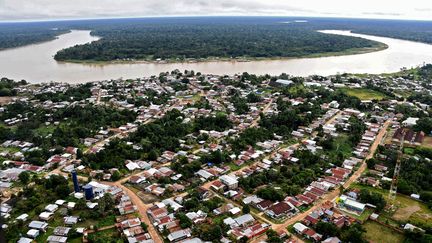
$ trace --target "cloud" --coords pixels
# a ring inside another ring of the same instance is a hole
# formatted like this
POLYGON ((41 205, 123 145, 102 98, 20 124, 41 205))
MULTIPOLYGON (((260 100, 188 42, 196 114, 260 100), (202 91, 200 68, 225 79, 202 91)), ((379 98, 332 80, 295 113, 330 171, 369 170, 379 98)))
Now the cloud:
POLYGON ((413 10, 420 12, 432 12, 432 8, 416 8, 413 10))
POLYGON ((50 19, 90 18, 111 17, 169 16, 193 16, 242 15, 317 16, 348 16, 353 17, 374 16, 406 18, 420 16, 420 18, 432 18, 425 10, 432 9, 432 2, 428 0, 410 0, 408 4, 406 1, 382 0, 367 0, 357 1, 335 0, 260 0, 0 0, 0 20, 50 19), (421 15, 419 11, 426 13, 421 15), (415 11, 412 6, 416 7, 415 11))
POLYGON ((403 13, 398 13, 382 12, 363 12, 364 15, 368 15, 381 16, 401 16, 402 14, 403 13))

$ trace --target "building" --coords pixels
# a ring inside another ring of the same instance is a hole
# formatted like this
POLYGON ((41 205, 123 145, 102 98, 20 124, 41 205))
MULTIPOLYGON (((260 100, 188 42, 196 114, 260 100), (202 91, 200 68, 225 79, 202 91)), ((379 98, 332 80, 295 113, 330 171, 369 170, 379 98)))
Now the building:
POLYGON ((297 211, 295 207, 286 202, 279 202, 272 205, 266 210, 266 214, 271 217, 274 218, 284 218, 291 215, 296 213, 296 211, 297 211))
POLYGON ((220 181, 227 186, 228 186, 229 189, 236 189, 238 186, 238 182, 237 178, 233 177, 235 176, 224 175, 220 177, 219 176, 220 181))
POLYGON ((40 221, 31 221, 29 225, 29 228, 40 230, 45 232, 48 226, 48 223, 40 221))
POLYGON ((410 117, 408 118, 404 121, 402 122, 403 126, 407 127, 411 127, 415 126, 417 122, 419 119, 420 118, 416 118, 410 117))
POLYGON ((176 242, 187 238, 191 236, 191 233, 189 229, 183 229, 185 230, 180 230, 170 233, 167 238, 171 242, 176 242))
POLYGON ((338 202, 339 207, 341 207, 351 211, 353 211, 359 214, 363 213, 364 209, 365 211, 366 206, 365 204, 358 202, 349 198, 345 195, 342 195, 339 199, 339 204, 338 202))

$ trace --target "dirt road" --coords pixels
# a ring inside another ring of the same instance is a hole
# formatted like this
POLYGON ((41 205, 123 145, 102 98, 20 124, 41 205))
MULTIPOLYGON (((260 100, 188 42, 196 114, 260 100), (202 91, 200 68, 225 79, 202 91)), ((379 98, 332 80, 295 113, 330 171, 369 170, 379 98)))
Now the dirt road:
POLYGON ((151 236, 155 243, 162 243, 163 241, 162 239, 148 217, 147 211, 151 206, 150 204, 146 204, 131 190, 122 184, 123 179, 119 181, 115 182, 101 182, 101 183, 121 188, 130 198, 132 203, 136 206, 138 211, 141 216, 141 221, 148 225, 148 232, 151 236))
MULTIPOLYGON (((340 192, 338 188, 325 195, 323 198, 322 198, 312 207, 308 210, 299 214, 298 214, 284 222, 283 224, 279 224, 277 225, 273 224, 272 227, 275 231, 285 230, 289 225, 293 224, 298 221, 300 221, 309 214, 313 211, 320 207, 324 202, 329 201, 333 201, 338 197, 340 192)), ((374 154, 385 134, 388 127, 390 123, 390 119, 384 123, 384 124, 377 136, 375 140, 370 149, 370 152, 359 168, 344 184, 344 188, 348 188, 351 184, 357 180, 366 169, 366 160, 373 157, 374 154)))

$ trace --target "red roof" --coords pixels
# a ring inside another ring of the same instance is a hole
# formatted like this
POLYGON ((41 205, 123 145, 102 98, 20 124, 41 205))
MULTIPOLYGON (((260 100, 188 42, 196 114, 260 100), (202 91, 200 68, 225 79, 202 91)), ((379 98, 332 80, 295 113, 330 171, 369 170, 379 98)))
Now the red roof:
POLYGON ((284 202, 280 202, 273 205, 268 208, 269 211, 273 211, 274 214, 277 215, 285 214, 289 212, 289 211, 293 209, 288 203, 284 202))

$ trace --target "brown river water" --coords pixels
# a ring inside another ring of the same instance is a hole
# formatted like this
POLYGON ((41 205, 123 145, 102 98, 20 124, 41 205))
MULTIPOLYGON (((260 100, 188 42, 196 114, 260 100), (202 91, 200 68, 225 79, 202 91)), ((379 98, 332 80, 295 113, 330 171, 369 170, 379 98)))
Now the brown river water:
POLYGON ((360 37, 377 41, 387 44, 389 48, 375 52, 355 55, 335 56, 312 58, 298 58, 274 60, 265 60, 245 62, 227 61, 218 61, 187 63, 125 63, 93 64, 68 63, 58 62, 52 59, 56 52, 64 48, 97 40, 99 38, 90 35, 90 31, 74 30, 69 33, 61 35, 56 39, 51 41, 0 51, 0 76, 18 80, 23 79, 33 83, 54 81, 76 83, 109 79, 146 77, 175 69, 184 70, 192 70, 210 74, 232 74, 246 72, 257 74, 269 74, 276 75, 284 72, 296 76, 306 76, 315 74, 328 75, 345 72, 352 73, 371 73, 375 74, 399 71, 403 67, 413 67, 427 63, 432 63, 432 45, 396 39, 351 33, 347 31, 331 30, 321 31, 328 34, 336 34, 360 37))

